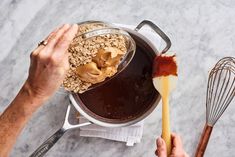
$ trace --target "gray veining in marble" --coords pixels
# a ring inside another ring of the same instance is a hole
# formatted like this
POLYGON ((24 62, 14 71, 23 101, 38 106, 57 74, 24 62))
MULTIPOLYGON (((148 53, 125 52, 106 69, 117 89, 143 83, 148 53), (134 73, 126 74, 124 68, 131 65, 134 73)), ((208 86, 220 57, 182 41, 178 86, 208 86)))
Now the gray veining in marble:
MULTIPOLYGON (((94 19, 112 22, 136 25, 143 19, 149 19, 158 25, 168 34, 172 41, 172 46, 171 50, 177 52, 179 61, 179 78, 177 90, 173 93, 171 101, 171 118, 172 130, 180 134, 183 138, 184 145, 187 152, 192 156, 194 152, 205 121, 205 99, 207 76, 210 69, 215 64, 217 60, 225 56, 235 56, 235 1, 231 0, 164 0, 118 0, 59 0, 55 1, 49 0, 0 0, 0 7, 0 89, 0 112, 2 112, 14 97, 26 78, 29 64, 29 54, 34 49, 38 42, 57 26, 63 23, 73 23, 81 21, 94 19)), ((161 134, 161 105, 159 105, 153 113, 145 120, 144 133, 141 143, 131 147, 126 147, 125 144, 96 138, 86 138, 78 136, 78 130, 74 130, 67 132, 64 136, 46 156, 51 157, 73 157, 77 156, 90 157, 96 156, 109 157, 109 156, 118 157, 128 156, 149 157, 154 156, 155 144, 155 138, 161 134)), ((39 109, 34 115, 19 137, 12 153, 11 157, 24 157, 29 155, 34 150, 49 136, 61 126, 64 114, 68 101, 65 95, 57 93, 51 100, 39 109)), ((207 149, 205 156, 212 157, 220 156, 225 157, 235 156, 234 150, 235 144, 235 103, 234 101, 216 125, 207 149)))

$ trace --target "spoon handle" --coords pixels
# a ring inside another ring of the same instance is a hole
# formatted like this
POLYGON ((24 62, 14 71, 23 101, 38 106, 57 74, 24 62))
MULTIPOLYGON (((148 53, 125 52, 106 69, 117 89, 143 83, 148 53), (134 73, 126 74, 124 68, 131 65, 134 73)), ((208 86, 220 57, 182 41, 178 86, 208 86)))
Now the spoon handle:
POLYGON ((169 107, 169 100, 168 96, 164 96, 166 97, 162 97, 162 137, 166 143, 167 149, 167 156, 169 156, 171 152, 171 138, 170 123, 169 107))

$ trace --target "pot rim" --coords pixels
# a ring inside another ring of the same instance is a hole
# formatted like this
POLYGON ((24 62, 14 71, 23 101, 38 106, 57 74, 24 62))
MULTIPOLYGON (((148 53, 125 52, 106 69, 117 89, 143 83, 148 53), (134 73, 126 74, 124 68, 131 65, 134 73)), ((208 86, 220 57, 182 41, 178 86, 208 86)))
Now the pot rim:
MULTIPOLYGON (((157 96, 156 96, 155 100, 149 108, 143 113, 139 116, 126 122, 119 123, 111 122, 105 122, 98 119, 99 117, 97 118, 90 116, 85 110, 80 107, 79 102, 78 98, 75 98, 79 96, 74 95, 77 93, 71 93, 69 96, 70 101, 72 104, 81 115, 82 115, 88 120, 92 123, 102 126, 107 127, 119 127, 128 126, 136 123, 144 119, 152 113, 153 111, 157 106, 160 101, 160 94, 157 96)), ((146 42, 150 48, 154 51, 156 55, 159 53, 155 46, 143 35, 140 33, 139 33, 137 29, 133 30, 128 28, 122 27, 120 27, 128 32, 128 33, 136 35, 138 37, 146 42)))

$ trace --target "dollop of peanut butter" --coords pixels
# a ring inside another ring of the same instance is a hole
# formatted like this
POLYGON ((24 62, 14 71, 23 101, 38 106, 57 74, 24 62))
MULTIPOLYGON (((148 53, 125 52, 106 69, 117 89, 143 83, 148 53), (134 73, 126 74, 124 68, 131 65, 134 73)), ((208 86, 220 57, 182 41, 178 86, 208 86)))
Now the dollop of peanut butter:
POLYGON ((79 77, 82 81, 88 82, 94 84, 104 81, 107 77, 111 77, 112 76, 117 72, 117 68, 119 64, 121 59, 123 56, 125 52, 122 51, 117 48, 113 47, 106 47, 108 48, 100 49, 99 48, 98 52, 95 57, 92 58, 92 62, 86 64, 81 66, 77 67, 76 72, 79 77))

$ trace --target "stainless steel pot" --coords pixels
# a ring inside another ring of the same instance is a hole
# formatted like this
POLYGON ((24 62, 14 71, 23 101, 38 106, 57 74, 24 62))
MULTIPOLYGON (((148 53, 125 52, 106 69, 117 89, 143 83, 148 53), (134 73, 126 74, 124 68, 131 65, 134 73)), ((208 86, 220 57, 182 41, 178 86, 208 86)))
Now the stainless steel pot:
MULTIPOLYGON (((85 106, 86 106, 77 94, 73 93, 69 96, 69 97, 72 104, 81 115, 82 115, 88 120, 92 123, 102 126, 107 127, 119 127, 131 125, 136 123, 142 120, 150 114, 155 108, 160 100, 160 96, 158 93, 151 103, 151 107, 146 110, 143 114, 137 117, 132 118, 123 120, 118 120, 120 121, 110 119, 106 119, 98 116, 94 116, 85 106)), ((138 31, 144 26, 148 26, 164 40, 166 44, 165 48, 161 51, 161 53, 165 53, 171 46, 171 44, 170 40, 164 32, 158 27, 153 23, 150 21, 144 20, 133 30, 126 28, 121 28, 123 29, 129 33, 134 39, 137 45, 138 44, 143 44, 145 48, 153 51, 156 55, 159 53, 155 46, 144 36, 138 31)))
MULTIPOLYGON (((67 130, 78 128, 82 126, 93 124, 95 124, 106 127, 119 127, 128 126, 136 123, 144 119, 145 118, 155 109, 158 104, 160 100, 160 96, 157 92, 155 96, 152 100, 150 105, 141 115, 127 119, 117 120, 104 118, 99 116, 95 116, 95 113, 90 112, 86 107, 86 106, 80 98, 76 93, 70 93, 69 96, 70 101, 70 105, 68 106, 65 118, 65 121, 62 127, 53 135, 44 142, 30 157, 37 157, 44 156, 49 149, 58 141, 67 130), (88 122, 81 124, 76 125, 70 124, 69 119, 69 117, 71 106, 74 106, 77 111, 86 118, 89 122, 88 122)), ((129 33, 135 40, 136 44, 142 44, 143 47, 147 49, 152 51, 154 51, 156 56, 159 52, 154 46, 146 37, 139 33, 139 30, 144 26, 148 26, 164 40, 166 44, 165 48, 161 51, 161 53, 165 53, 171 46, 171 44, 170 40, 163 31, 153 23, 150 21, 144 20, 133 30, 126 28, 121 28, 123 29, 129 33)), ((106 25, 114 27, 116 26, 109 24, 108 24, 106 25)), ((91 22, 98 22, 100 21, 88 21, 91 22)), ((104 22, 100 22, 102 23, 106 24, 104 22)))

